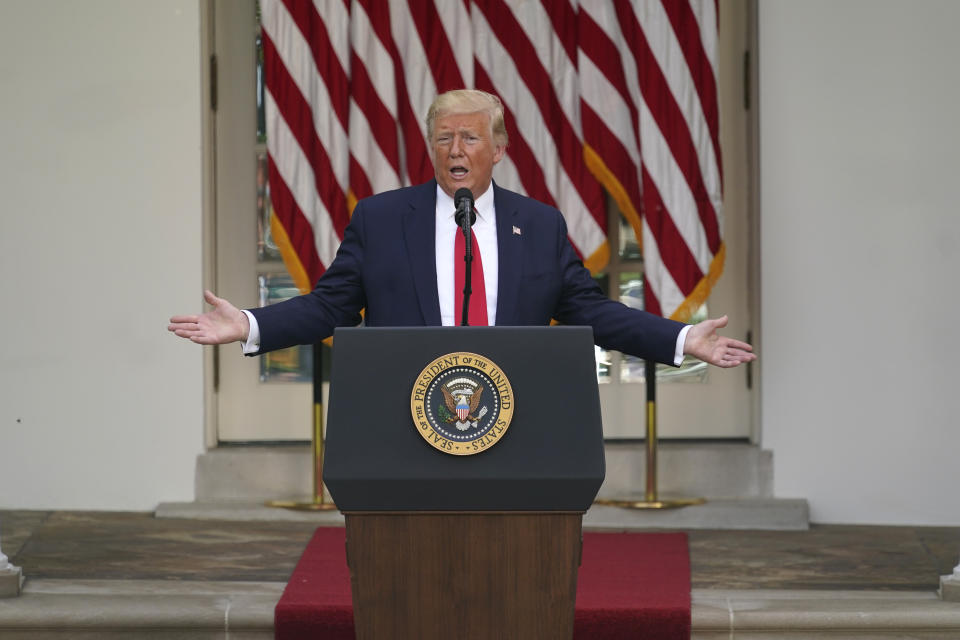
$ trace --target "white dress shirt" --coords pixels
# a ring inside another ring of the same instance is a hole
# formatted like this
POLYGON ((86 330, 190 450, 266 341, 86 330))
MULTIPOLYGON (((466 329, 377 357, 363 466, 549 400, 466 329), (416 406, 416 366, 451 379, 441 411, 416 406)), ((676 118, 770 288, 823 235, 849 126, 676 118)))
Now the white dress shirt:
MULTIPOLYGON (((436 203, 436 272, 442 326, 459 326, 462 309, 456 309, 455 274, 455 237, 460 230, 455 221, 455 205, 453 199, 442 190, 438 184, 436 203)), ((493 191, 491 185, 475 202, 474 207, 477 212, 477 218, 471 232, 476 239, 481 259, 486 297, 488 325, 494 326, 496 318, 498 283, 498 249, 493 191)), ((475 281, 472 288, 476 291, 475 281)))

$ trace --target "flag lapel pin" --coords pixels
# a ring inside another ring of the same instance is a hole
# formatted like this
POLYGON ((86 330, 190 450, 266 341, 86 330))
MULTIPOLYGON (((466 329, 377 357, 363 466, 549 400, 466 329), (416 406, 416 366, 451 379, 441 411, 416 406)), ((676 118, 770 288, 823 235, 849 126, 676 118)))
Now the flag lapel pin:
POLYGON ((512 229, 513 234, 520 236, 522 233, 520 228, 516 226, 513 226, 512 229))

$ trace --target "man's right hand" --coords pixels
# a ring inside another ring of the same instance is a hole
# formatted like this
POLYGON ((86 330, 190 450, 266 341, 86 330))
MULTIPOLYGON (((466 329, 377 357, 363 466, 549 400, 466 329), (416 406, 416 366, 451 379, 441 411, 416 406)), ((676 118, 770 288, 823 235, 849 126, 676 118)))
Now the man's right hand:
POLYGON ((237 341, 245 342, 249 334, 249 321, 246 315, 225 299, 216 297, 211 291, 206 290, 203 297, 207 303, 213 306, 212 310, 200 315, 171 316, 168 330, 180 337, 188 339, 196 343, 205 345, 224 344, 237 341))

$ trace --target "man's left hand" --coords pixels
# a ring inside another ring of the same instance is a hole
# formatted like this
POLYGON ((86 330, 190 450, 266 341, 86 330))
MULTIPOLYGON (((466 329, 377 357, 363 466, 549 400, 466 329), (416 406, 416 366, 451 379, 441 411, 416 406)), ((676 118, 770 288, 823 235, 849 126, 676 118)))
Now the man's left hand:
POLYGON ((720 318, 705 320, 691 327, 686 336, 682 353, 691 355, 707 363, 724 368, 730 368, 755 360, 757 356, 753 352, 750 344, 738 340, 718 335, 717 330, 726 326, 728 322, 728 317, 724 316, 720 318))

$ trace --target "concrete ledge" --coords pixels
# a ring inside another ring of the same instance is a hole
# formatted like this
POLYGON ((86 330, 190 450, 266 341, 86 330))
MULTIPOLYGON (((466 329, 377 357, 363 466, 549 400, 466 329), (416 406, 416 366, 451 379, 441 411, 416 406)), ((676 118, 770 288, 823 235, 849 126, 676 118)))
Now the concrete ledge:
POLYGON ((696 590, 692 594, 692 625, 695 639, 733 638, 868 638, 960 638, 960 607, 941 601, 934 592, 758 590, 754 591, 696 590))
MULTIPOLYGON (((125 637, 150 638, 273 638, 273 610, 285 586, 281 583, 240 582, 28 580, 19 600, 0 601, 0 638, 102 638, 125 637)), ((733 590, 694 590, 692 594, 692 636, 693 640, 821 637, 834 638, 960 638, 960 606, 940 600, 934 592, 858 591, 733 590)))
POLYGON ((15 601, 0 601, 0 638, 110 638, 114 637, 159 638, 222 638, 273 638, 273 611, 285 585, 278 583, 145 581, 118 580, 110 581, 28 580, 20 598, 15 601))

